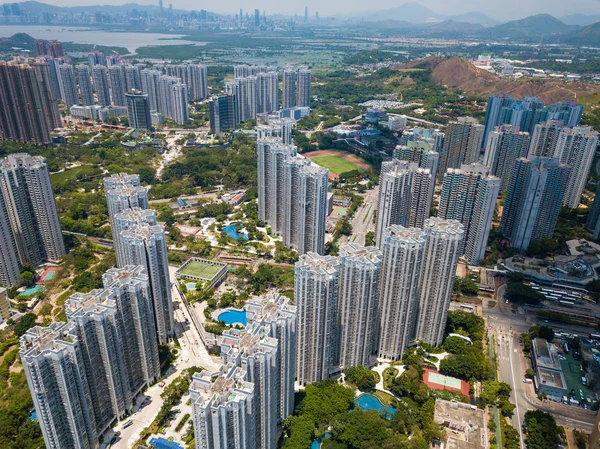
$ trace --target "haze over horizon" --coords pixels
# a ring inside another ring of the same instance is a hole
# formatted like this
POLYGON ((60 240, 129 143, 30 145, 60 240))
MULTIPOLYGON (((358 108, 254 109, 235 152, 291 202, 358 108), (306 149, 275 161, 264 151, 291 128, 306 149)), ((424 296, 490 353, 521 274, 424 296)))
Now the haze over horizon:
MULTIPOLYGON (((311 17, 318 11, 321 16, 344 15, 367 15, 377 11, 395 8, 407 3, 418 3, 441 15, 452 16, 469 12, 481 12, 498 21, 506 21, 519 19, 532 15, 547 13, 558 18, 573 14, 584 14, 589 15, 600 14, 600 0, 580 0, 574 4, 560 0, 547 0, 541 6, 537 0, 493 0, 483 3, 478 0, 423 0, 419 2, 394 2, 387 0, 379 0, 371 4, 370 8, 366 11, 364 2, 357 0, 347 0, 342 3, 332 2, 323 3, 317 0, 306 0, 301 3, 282 3, 275 0, 255 0, 250 3, 237 0, 224 0, 216 4, 204 4, 188 0, 165 0, 165 5, 172 3, 174 9, 198 10, 203 9, 222 14, 236 14, 241 7, 245 12, 252 13, 256 8, 269 14, 297 14, 302 17, 306 6, 311 17)), ((58 6, 120 5, 127 3, 138 3, 144 5, 158 4, 157 0, 44 0, 42 2, 58 6)), ((3 3, 13 3, 8 1, 3 3)))

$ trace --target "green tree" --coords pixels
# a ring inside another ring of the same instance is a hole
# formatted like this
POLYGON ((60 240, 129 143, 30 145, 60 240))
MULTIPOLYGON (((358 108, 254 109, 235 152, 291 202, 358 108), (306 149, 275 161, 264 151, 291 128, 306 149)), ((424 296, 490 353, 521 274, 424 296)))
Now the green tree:
POLYGON ((15 334, 19 337, 23 335, 31 328, 35 326, 37 317, 35 313, 27 313, 20 318, 15 324, 14 329, 15 334))
POLYGON ((372 372, 368 368, 359 365, 359 366, 348 367, 344 372, 346 380, 356 385, 359 390, 363 391, 372 389, 376 386, 376 382, 372 372))

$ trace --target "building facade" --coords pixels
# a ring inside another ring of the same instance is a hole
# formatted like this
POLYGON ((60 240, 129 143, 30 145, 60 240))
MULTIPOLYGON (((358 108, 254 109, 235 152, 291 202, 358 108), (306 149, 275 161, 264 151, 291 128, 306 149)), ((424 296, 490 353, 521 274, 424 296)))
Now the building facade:
POLYGON ((484 132, 484 126, 479 124, 476 119, 469 117, 459 117, 457 121, 450 122, 446 129, 441 155, 440 169, 439 172, 441 177, 445 173, 448 168, 459 168, 464 164, 470 164, 478 161, 480 150, 482 147, 484 132))
POLYGON ((490 173, 495 176, 501 179, 501 192, 506 191, 511 178, 515 162, 518 158, 527 156, 529 150, 530 140, 529 132, 520 132, 518 127, 510 125, 496 127, 487 137, 483 164, 490 168, 490 173))

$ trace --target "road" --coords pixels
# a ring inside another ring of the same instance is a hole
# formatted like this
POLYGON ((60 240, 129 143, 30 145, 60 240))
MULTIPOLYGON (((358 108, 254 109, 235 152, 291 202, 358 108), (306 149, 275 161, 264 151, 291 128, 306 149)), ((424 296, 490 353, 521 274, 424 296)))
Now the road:
MULTIPOLYGON (((163 380, 168 385, 181 374, 183 370, 193 366, 200 366, 212 370, 218 369, 218 365, 208 353, 194 327, 190 325, 191 319, 180 299, 177 290, 173 287, 172 292, 173 297, 176 333, 181 347, 181 354, 175 363, 174 368, 163 380)), ((120 422, 112 430, 120 432, 119 440, 111 447, 117 449, 131 449, 138 438, 142 430, 150 425, 158 413, 162 405, 160 395, 164 389, 157 384, 147 389, 138 399, 137 407, 145 400, 145 405, 126 420, 120 422), (128 419, 132 419, 132 425, 124 429, 123 425, 128 419)), ((105 436, 105 441, 110 441, 112 434, 105 436)), ((175 282, 174 275, 171 282, 175 282)))
POLYGON ((350 242, 354 242, 361 245, 365 245, 365 239, 367 232, 375 230, 375 224, 373 221, 373 217, 377 207, 379 191, 379 186, 377 186, 369 190, 364 194, 364 200, 361 206, 356 211, 352 220, 352 234, 349 236, 343 236, 340 241, 341 245, 350 242))
MULTIPOLYGON (((595 418, 595 413, 581 408, 551 401, 542 401, 538 399, 532 384, 523 383, 525 371, 530 365, 529 360, 522 354, 520 342, 520 334, 528 331, 529 327, 534 324, 521 308, 517 309, 510 304, 506 304, 503 299, 504 286, 500 286, 496 293, 495 307, 489 308, 488 300, 484 300, 483 312, 488 324, 488 331, 493 335, 496 346, 497 362, 500 381, 508 383, 512 387, 511 401, 516 406, 512 420, 512 424, 521 434, 521 426, 524 421, 524 416, 527 411, 537 409, 545 411, 554 415, 559 425, 591 432, 595 418)), ((523 440, 520 448, 524 448, 523 440)))

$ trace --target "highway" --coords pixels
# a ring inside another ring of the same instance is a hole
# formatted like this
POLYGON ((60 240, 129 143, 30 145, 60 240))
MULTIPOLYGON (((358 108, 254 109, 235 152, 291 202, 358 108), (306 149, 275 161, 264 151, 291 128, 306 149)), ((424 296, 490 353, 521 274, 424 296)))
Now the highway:
MULTIPOLYGON (((595 419, 595 413, 581 408, 551 401, 540 401, 537 397, 533 384, 522 383, 526 369, 531 367, 529 359, 523 355, 520 342, 520 334, 526 332, 534 323, 523 309, 505 303, 503 298, 504 286, 500 286, 496 292, 496 301, 484 300, 483 314, 487 320, 488 330, 494 337, 496 348, 499 381, 508 383, 512 387, 511 401, 516 406, 512 420, 512 424, 520 433, 525 413, 529 410, 542 410, 554 415, 559 425, 591 432, 595 419)), ((524 449, 524 442, 521 440, 521 448, 524 449)))
POLYGON ((349 236, 343 236, 340 240, 340 244, 344 244, 350 242, 354 242, 361 245, 365 245, 365 239, 367 232, 375 230, 375 223, 372 221, 378 204, 379 186, 377 186, 372 189, 367 191, 363 196, 364 200, 361 206, 356 211, 352 220, 352 234, 349 236))

